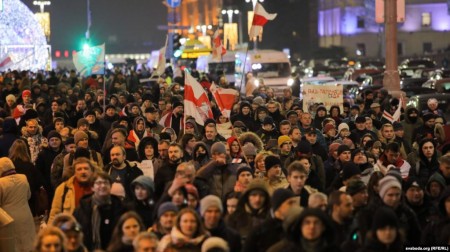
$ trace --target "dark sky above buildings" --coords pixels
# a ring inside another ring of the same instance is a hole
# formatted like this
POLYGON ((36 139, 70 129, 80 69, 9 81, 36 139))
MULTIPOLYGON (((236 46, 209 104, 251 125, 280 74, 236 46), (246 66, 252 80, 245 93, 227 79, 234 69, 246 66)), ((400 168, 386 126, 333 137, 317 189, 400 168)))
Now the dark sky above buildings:
MULTIPOLYGON (((167 10, 160 0, 91 0, 92 24, 90 32, 91 36, 91 44, 97 44, 106 43, 106 53, 117 53, 121 52, 132 53, 137 53, 148 52, 159 48, 163 45, 165 38, 165 31, 158 30, 156 26, 165 24, 167 10)), ((86 0, 52 0, 51 6, 45 6, 45 11, 50 12, 51 18, 51 30, 52 32, 50 44, 52 45, 53 51, 58 50, 79 50, 83 43, 87 26, 87 4, 86 0)), ((39 7, 32 4, 33 0, 21 0, 34 12, 39 11, 39 7)))

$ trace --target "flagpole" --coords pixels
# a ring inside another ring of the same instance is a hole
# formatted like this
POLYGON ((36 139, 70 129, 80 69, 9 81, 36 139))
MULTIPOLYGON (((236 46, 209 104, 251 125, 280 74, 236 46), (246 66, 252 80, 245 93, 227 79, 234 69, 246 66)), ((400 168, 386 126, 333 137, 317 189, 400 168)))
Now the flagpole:
POLYGON ((246 75, 245 70, 247 58, 249 49, 248 45, 247 44, 246 55, 245 53, 244 64, 242 70, 242 75, 243 75, 242 79, 243 81, 241 82, 240 91, 242 91, 242 87, 244 86, 244 81, 246 85, 247 80, 246 79, 246 75))
POLYGON ((106 46, 105 49, 104 58, 103 62, 104 64, 103 77, 103 97, 103 116, 106 115, 106 46))

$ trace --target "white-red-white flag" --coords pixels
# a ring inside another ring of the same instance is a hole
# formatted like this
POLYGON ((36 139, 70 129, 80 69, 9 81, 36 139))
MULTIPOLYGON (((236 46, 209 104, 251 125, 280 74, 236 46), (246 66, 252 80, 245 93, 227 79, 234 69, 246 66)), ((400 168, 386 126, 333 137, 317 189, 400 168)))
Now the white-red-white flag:
POLYGON ((155 71, 155 74, 159 76, 160 76, 163 74, 164 74, 166 67, 166 51, 168 39, 166 36, 166 41, 164 47, 162 47, 159 51, 158 62, 157 67, 155 71))
POLYGON ((210 102, 206 92, 197 80, 191 76, 189 72, 185 70, 185 76, 184 99, 184 115, 186 119, 188 116, 192 116, 198 124, 203 126, 205 121, 209 118, 213 118, 213 114, 211 108, 210 102))
POLYGON ((253 19, 251 28, 249 32, 249 36, 250 40, 256 40, 256 37, 260 35, 262 31, 263 26, 270 20, 274 20, 277 15, 276 13, 274 14, 267 13, 266 11, 260 3, 257 3, 255 7, 253 19))
POLYGON ((404 103, 404 99, 402 95, 401 98, 399 100, 399 104, 396 110, 392 116, 388 111, 384 110, 382 117, 386 119, 392 123, 400 121, 401 111, 401 109, 404 103))
POLYGON ((5 68, 13 64, 13 62, 12 58, 9 54, 4 57, 0 59, 0 69, 5 68))
POLYGON ((228 51, 226 49, 223 45, 222 40, 220 37, 219 30, 216 30, 213 36, 213 44, 212 59, 216 60, 220 60, 223 55, 228 51))
POLYGON ((210 85, 210 90, 223 116, 230 118, 231 111, 233 106, 235 102, 235 99, 239 92, 234 89, 226 89, 219 87, 217 87, 213 82, 211 86, 210 85))

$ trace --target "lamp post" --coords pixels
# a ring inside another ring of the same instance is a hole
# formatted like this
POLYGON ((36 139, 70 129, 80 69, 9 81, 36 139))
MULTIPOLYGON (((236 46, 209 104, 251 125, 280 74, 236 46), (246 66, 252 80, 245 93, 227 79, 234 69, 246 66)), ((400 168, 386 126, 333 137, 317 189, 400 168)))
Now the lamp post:
POLYGON ((90 36, 91 19, 90 1, 91 0, 87 0, 87 30, 85 35, 87 42, 89 42, 90 36))
POLYGON ((51 5, 51 2, 49 1, 43 1, 35 0, 37 1, 33 1, 33 5, 41 7, 40 8, 40 12, 43 13, 44 11, 44 7, 47 6, 51 5))
POLYGON ((238 16, 238 24, 239 28, 238 30, 239 44, 241 44, 243 43, 242 38, 243 38, 242 31, 242 13, 237 9, 224 9, 220 12, 224 15, 227 15, 228 17, 228 22, 229 24, 233 23, 233 14, 238 16))

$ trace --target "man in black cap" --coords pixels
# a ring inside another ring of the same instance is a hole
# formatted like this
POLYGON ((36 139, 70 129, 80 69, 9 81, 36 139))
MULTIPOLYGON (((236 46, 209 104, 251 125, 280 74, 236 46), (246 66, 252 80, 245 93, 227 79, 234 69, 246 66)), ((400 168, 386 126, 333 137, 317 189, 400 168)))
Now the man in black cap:
POLYGON ((279 134, 275 127, 274 121, 272 117, 268 116, 266 116, 262 124, 262 128, 255 133, 260 137, 264 144, 265 145, 272 139, 278 139, 279 134))
POLYGON ((403 188, 405 193, 406 204, 415 212, 419 221, 421 228, 424 229, 433 219, 437 219, 439 215, 439 211, 436 206, 432 204, 429 198, 425 195, 424 190, 424 185, 420 184, 420 181, 416 178, 409 178, 409 180, 405 183, 403 188))
POLYGON ((369 134, 374 138, 372 139, 378 139, 375 133, 376 132, 371 131, 366 128, 366 119, 364 115, 359 115, 355 120, 355 129, 352 130, 351 133, 350 137, 353 142, 354 143, 359 147, 361 140, 364 135, 369 134))
POLYGON ((281 240, 284 236, 283 227, 283 220, 287 217, 289 210, 293 207, 298 207, 299 203, 299 198, 295 196, 293 192, 287 189, 282 189, 280 188, 275 191, 272 196, 271 202, 272 202, 272 214, 270 218, 258 226, 254 228, 248 236, 245 242, 244 247, 244 252, 264 252, 274 244, 281 240))
POLYGON ((159 114, 157 109, 152 106, 149 107, 144 110, 145 113, 144 114, 146 121, 145 125, 146 125, 147 128, 149 128, 153 136, 156 134, 160 134, 162 130, 164 127, 158 123, 157 119, 159 118, 159 114))
POLYGON ((342 144, 338 147, 337 152, 337 158, 333 165, 334 166, 327 166, 325 171, 326 175, 326 187, 324 188, 330 188, 333 182, 339 175, 339 174, 342 170, 343 163, 348 162, 351 160, 351 151, 349 147, 346 145, 342 144))
POLYGON ((350 195, 352 197, 353 207, 354 209, 353 214, 355 217, 357 213, 362 209, 367 206, 368 202, 368 192, 367 187, 364 183, 364 182, 358 179, 353 179, 355 180, 350 180, 346 187, 346 193, 350 195))
POLYGON ((313 153, 321 157, 323 159, 321 160, 326 160, 328 158, 327 151, 327 150, 323 148, 321 144, 318 142, 317 135, 317 129, 313 127, 309 127, 304 130, 304 138, 311 144, 312 150, 313 153))
POLYGON ((159 124, 165 127, 172 128, 175 132, 178 137, 180 131, 183 127, 184 107, 183 103, 177 100, 173 102, 172 107, 172 111, 163 116, 159 122, 159 124))

